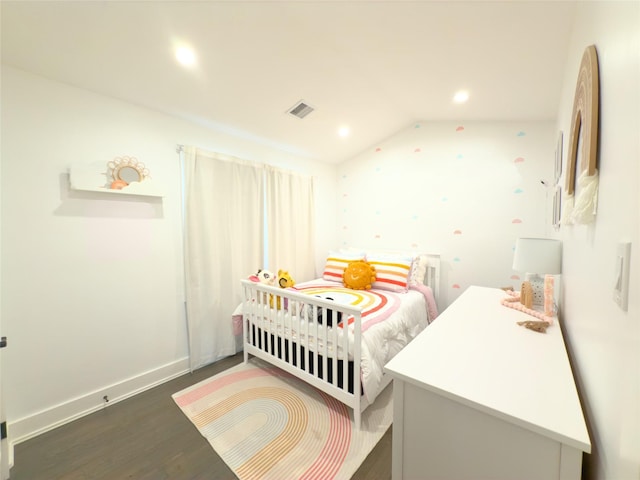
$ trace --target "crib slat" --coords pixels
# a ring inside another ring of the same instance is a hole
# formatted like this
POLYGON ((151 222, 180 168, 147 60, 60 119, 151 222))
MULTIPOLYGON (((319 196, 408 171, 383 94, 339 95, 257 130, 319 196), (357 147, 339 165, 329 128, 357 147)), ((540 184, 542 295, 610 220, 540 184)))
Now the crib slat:
POLYGON ((276 357, 281 358, 281 343, 278 339, 278 335, 281 330, 281 328, 283 317, 283 311, 278 308, 279 303, 281 306, 282 299, 279 295, 277 296, 274 295, 272 309, 275 309, 275 319, 276 321, 274 326, 275 330, 274 334, 275 336, 275 343, 274 348, 276 357))
POLYGON ((337 324, 331 331, 333 338, 331 341, 331 345, 333 345, 333 355, 331 355, 332 370, 333 374, 332 382, 333 386, 338 387, 338 346, 339 348, 338 339, 338 332, 339 330, 337 324))
POLYGON ((343 390, 348 391, 348 378, 349 380, 348 371, 348 354, 349 350, 348 337, 348 330, 349 328, 348 321, 343 322, 342 343, 342 351, 341 358, 343 362, 342 364, 343 376, 343 390))
MULTIPOLYGON (((322 362, 323 379, 326 383, 328 378, 327 359, 328 354, 329 356, 327 333, 329 328, 328 325, 326 315, 325 315, 323 319, 322 337, 321 341, 323 346, 322 353, 322 362)), ((324 313, 326 314, 326 308, 324 313)), ((321 338, 318 335, 317 338, 321 338)))
POLYGON ((362 320, 361 313, 357 313, 354 317, 354 349, 353 353, 354 377, 354 384, 353 388, 354 396, 354 419, 356 428, 360 429, 361 413, 361 405, 362 397, 360 393, 361 391, 361 345, 362 337, 361 322, 362 320))
MULTIPOLYGON (((306 343, 309 347, 309 351, 313 358, 313 370, 312 368, 314 374, 319 376, 318 365, 318 351, 320 347, 318 344, 318 339, 320 338, 318 335, 318 327, 319 325, 317 320, 313 322, 314 328, 313 326, 314 331, 313 338, 315 338, 315 346, 309 345, 310 341, 306 343)), ((322 315, 326 314, 326 309, 323 308, 322 315)))
POLYGON ((285 360, 289 365, 293 365, 293 351, 292 344, 287 342, 287 340, 292 334, 295 319, 299 320, 299 316, 295 313, 300 311, 301 306, 298 300, 289 300, 289 310, 288 323, 287 327, 286 332, 288 332, 287 336, 283 336, 283 340, 289 347, 285 347, 288 354, 286 356, 285 360))
MULTIPOLYGON (((296 359, 293 363, 298 369, 302 369, 300 362, 301 356, 301 345, 302 341, 297 341, 296 343, 295 341, 296 349, 296 354, 295 359, 296 359)), ((300 338, 302 330, 302 325, 301 320, 299 317, 296 322, 296 324, 298 331, 298 339, 300 340, 300 338)))

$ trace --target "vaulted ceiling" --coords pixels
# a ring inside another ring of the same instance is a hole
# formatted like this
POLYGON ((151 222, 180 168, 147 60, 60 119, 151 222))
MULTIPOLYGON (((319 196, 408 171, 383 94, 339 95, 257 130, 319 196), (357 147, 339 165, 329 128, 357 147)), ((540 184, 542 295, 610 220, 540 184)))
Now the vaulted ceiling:
POLYGON ((573 2, 477 1, 211 1, 3 1, 1 5, 2 63, 185 119, 225 132, 322 161, 340 163, 417 121, 536 120, 556 118, 574 9, 573 2), (187 69, 176 62, 174 49, 184 44, 195 51, 196 65, 187 69), (316 109, 302 120, 285 113, 301 99, 316 109), (471 97, 464 105, 451 102, 455 91, 466 89, 471 97), (350 135, 341 138, 337 132, 340 127, 349 126, 350 135))

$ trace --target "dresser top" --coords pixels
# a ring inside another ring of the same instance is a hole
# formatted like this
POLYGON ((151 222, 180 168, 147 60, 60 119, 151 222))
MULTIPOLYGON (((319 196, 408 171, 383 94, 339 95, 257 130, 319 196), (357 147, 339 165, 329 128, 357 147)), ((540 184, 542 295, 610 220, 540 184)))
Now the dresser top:
POLYGON ((538 333, 518 325, 518 321, 539 319, 502 305, 500 300, 508 296, 502 290, 475 286, 469 288, 430 325, 385 366, 385 371, 393 377, 439 394, 450 399, 589 453, 591 446, 560 326, 556 319, 545 333, 538 333))

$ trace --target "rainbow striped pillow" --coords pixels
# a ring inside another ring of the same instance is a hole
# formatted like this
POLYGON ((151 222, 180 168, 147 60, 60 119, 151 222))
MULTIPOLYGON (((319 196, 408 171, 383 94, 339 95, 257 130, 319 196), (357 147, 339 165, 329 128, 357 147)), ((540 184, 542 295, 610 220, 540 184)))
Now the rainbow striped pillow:
POLYGON ((376 281, 372 284, 372 288, 377 289, 389 290, 396 292, 405 292, 408 290, 409 276, 413 260, 412 256, 388 255, 368 254, 366 260, 375 267, 376 273, 376 281))
POLYGON ((342 283, 343 281, 343 274, 350 262, 357 261, 361 261, 365 259, 363 254, 357 254, 337 252, 330 251, 327 259, 326 260, 323 276, 324 280, 334 281, 342 283))

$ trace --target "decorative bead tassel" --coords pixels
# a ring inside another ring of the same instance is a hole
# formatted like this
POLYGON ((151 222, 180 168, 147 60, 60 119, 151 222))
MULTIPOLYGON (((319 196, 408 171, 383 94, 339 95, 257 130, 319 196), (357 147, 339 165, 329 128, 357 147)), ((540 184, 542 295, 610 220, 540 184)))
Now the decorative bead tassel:
POLYGON ((545 275, 544 282, 544 315, 550 317, 554 315, 554 279, 553 275, 545 275))

